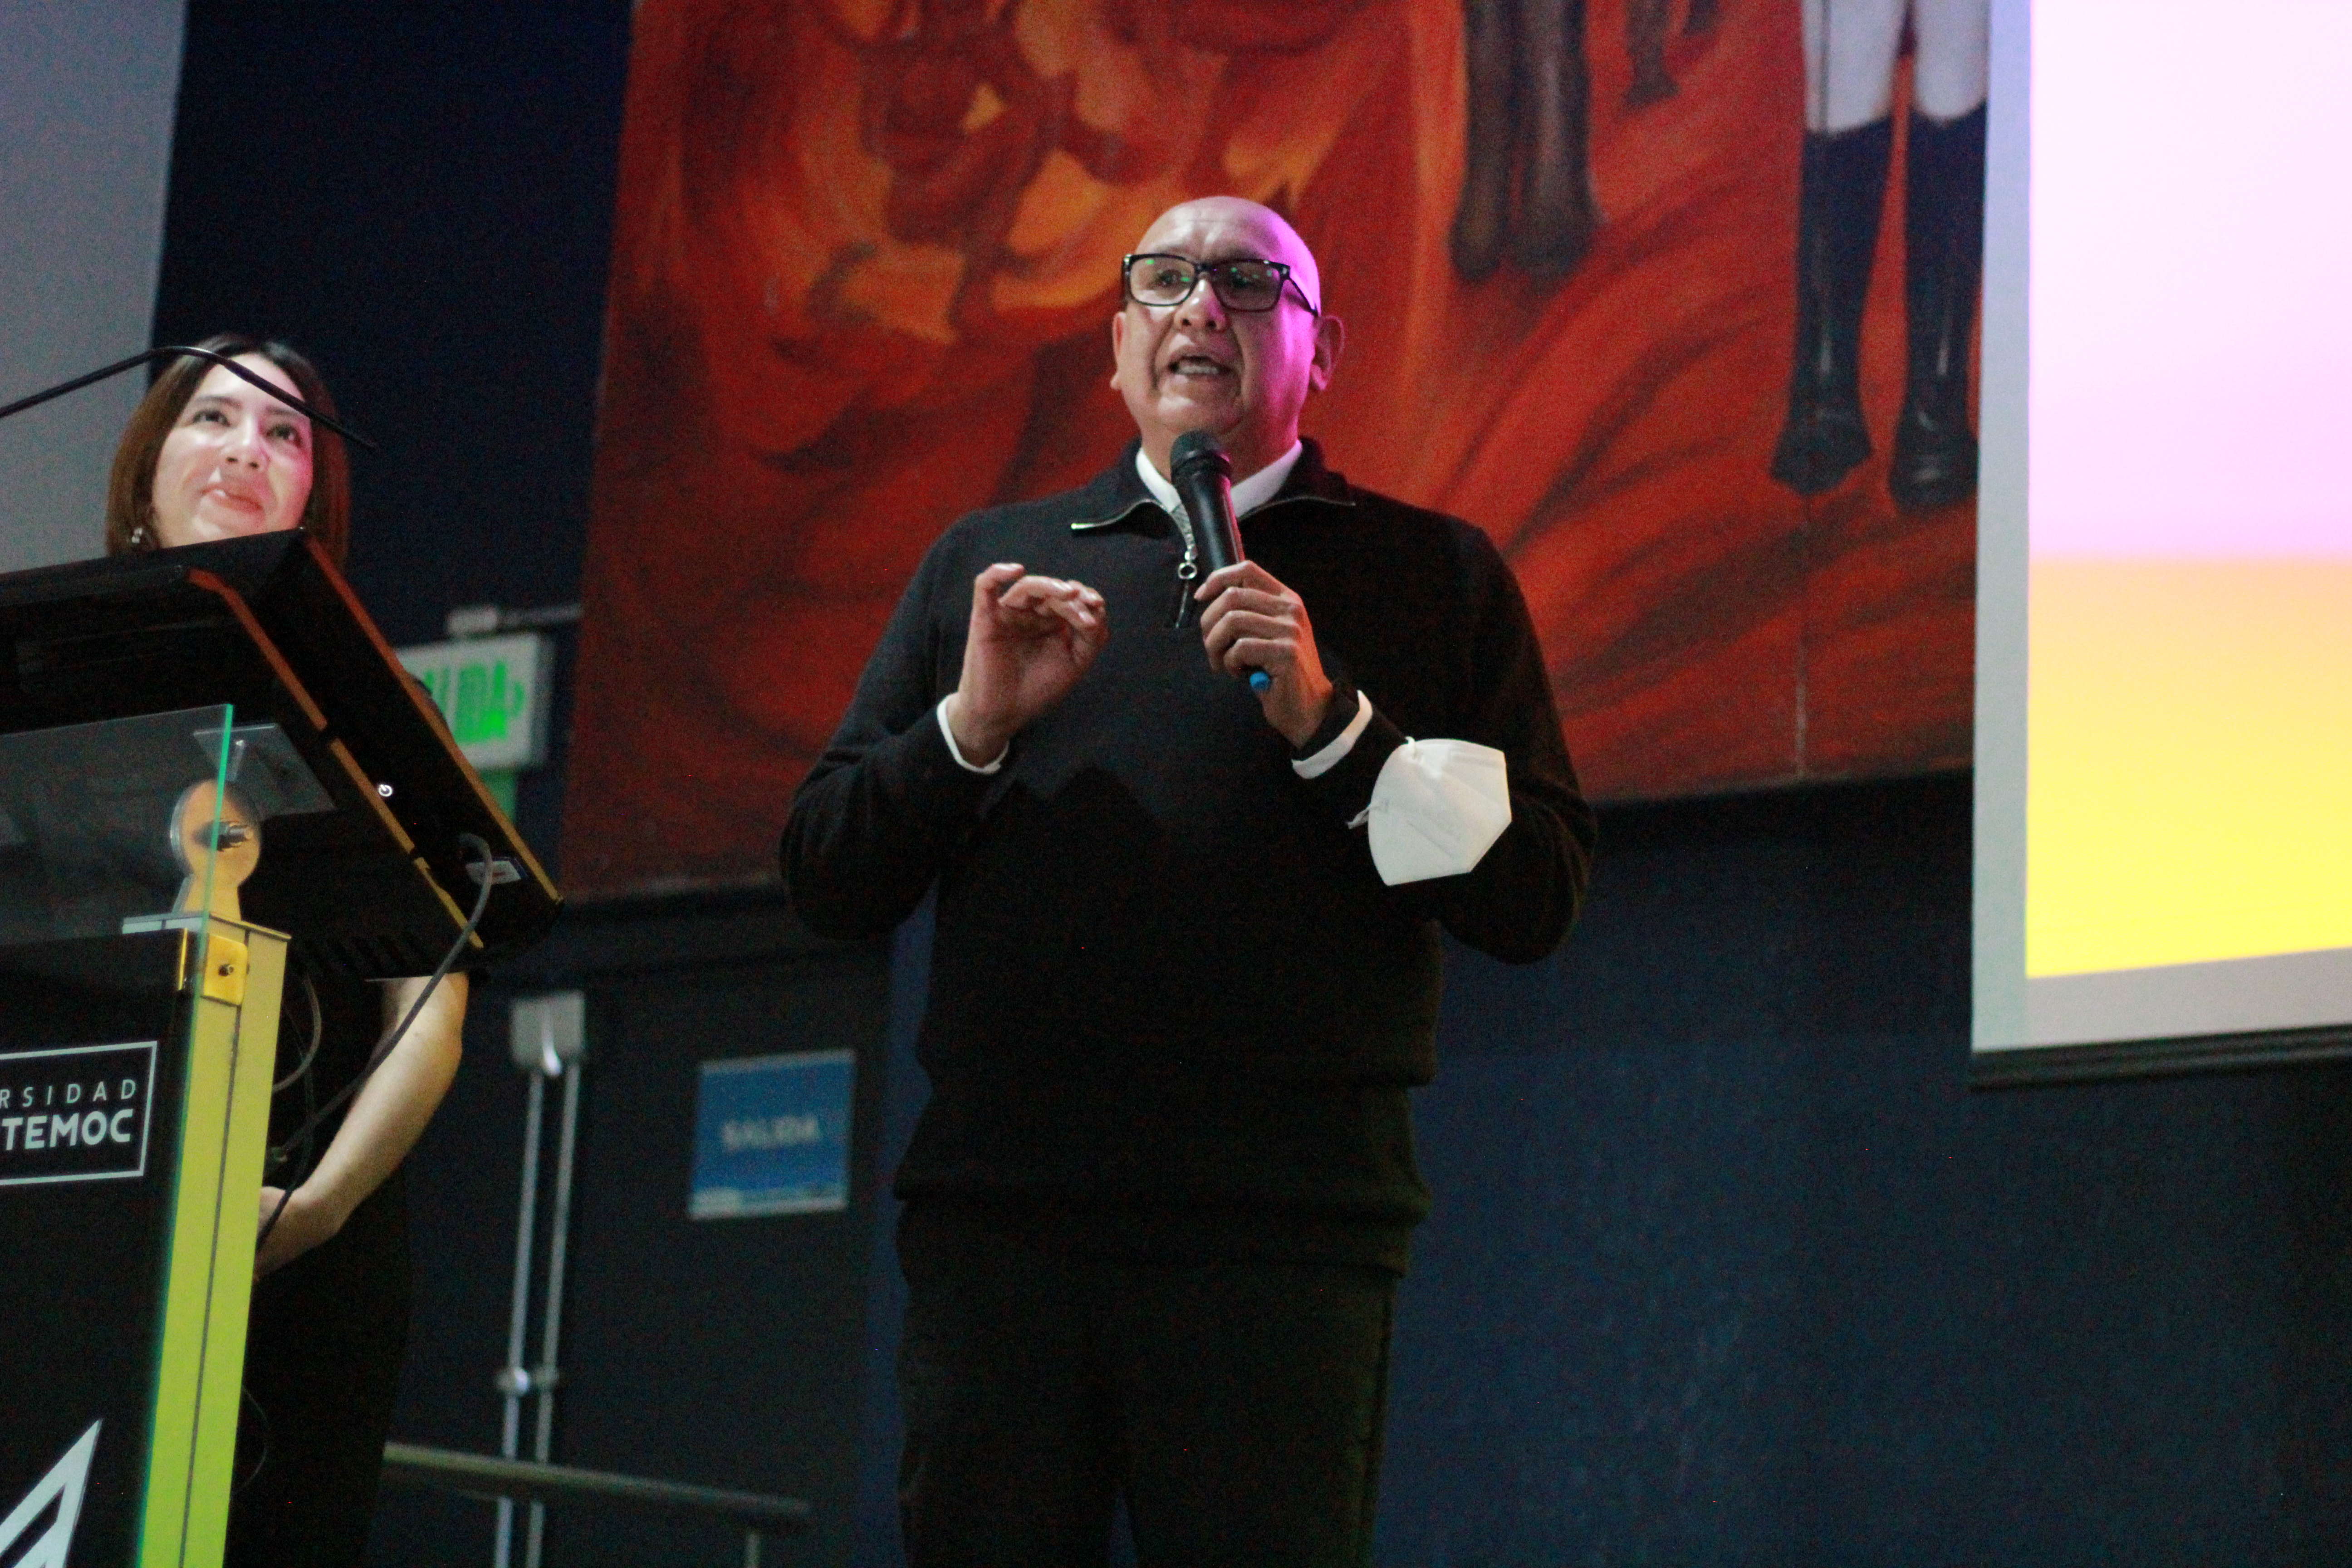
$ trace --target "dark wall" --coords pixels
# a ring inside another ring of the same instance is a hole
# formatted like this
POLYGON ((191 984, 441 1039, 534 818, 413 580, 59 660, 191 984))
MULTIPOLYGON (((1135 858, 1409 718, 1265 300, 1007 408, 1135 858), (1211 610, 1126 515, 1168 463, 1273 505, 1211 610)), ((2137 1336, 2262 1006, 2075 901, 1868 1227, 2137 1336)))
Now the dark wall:
MULTIPOLYGON (((515 996, 578 988, 587 996, 586 1037, 554 1457, 574 1466, 799 1498, 812 1506, 814 1529, 762 1554, 769 1564, 842 1563, 849 1550, 865 1366, 866 1293, 876 1227, 889 979, 887 947, 829 945, 798 934, 773 896, 744 895, 573 910, 547 945, 494 974, 474 995, 461 1076, 409 1163, 417 1310, 394 1435, 403 1440, 496 1454, 502 1406, 491 1383, 507 1344, 527 1080, 508 1061, 507 1013, 515 996), (846 1212, 698 1222, 688 1218, 698 1065, 702 1061, 839 1047, 857 1052, 850 1206, 846 1212)), ((742 1561, 741 1538, 720 1521, 601 1504, 569 1504, 550 1514, 547 1562, 576 1568, 742 1561)), ((384 1564, 488 1561, 495 1516, 489 1505, 417 1490, 388 1489, 378 1507, 373 1560, 384 1564)), ((559 1100, 547 1099, 535 1282, 544 1279, 559 1100)), ((536 1319, 528 1360, 539 1361, 536 1319)))
POLYGON ((1970 795, 1964 776, 1609 812, 1588 920, 1553 965, 1521 973, 1457 952, 1444 1025, 1444 1071, 1416 1112, 1435 1206, 1401 1303, 1382 1560, 1432 1564, 1601 1563, 1878 1564, 2343 1562, 2352 1546, 2347 1412, 2352 1077, 2340 1068, 1982 1094, 1967 1091, 1970 795))
MULTIPOLYGON (((1424 1564, 2321 1563, 2352 1560, 2352 1288, 2350 1076, 2337 1068, 1987 1095, 1966 1092, 1969 791, 1948 778, 1608 812, 1590 918, 1559 959, 1526 971, 1454 955, 1440 1082, 1419 1099, 1423 1155, 1438 1203, 1401 1301, 1381 1560, 1424 1564)), ((677 900, 572 912, 551 948, 482 987, 457 1087, 413 1162, 419 1309, 397 1436, 482 1448, 496 1445, 522 1091, 505 1058, 506 1000, 562 984, 589 991, 592 1037, 562 1458, 809 1496, 823 1531, 785 1561, 888 1561, 895 1287, 875 1177, 921 1096, 906 1058, 928 944, 918 924, 894 950, 822 948, 792 934, 772 899, 677 900), (844 1215, 698 1226, 683 1219, 689 1090, 699 1058, 835 1042, 861 1048, 857 1202, 844 1215)), ((349 414, 388 449, 359 459, 354 579, 394 640, 431 639, 453 604, 567 602, 578 582, 627 5, 334 5, 197 2, 192 8, 156 336, 163 342, 236 326, 286 332, 319 355, 349 414)), ((558 1519, 555 1563, 740 1560, 723 1531, 597 1510, 558 1519)), ((470 1561, 488 1549, 483 1505, 389 1492, 378 1529, 379 1562, 470 1561)), ((560 770, 525 784, 522 828, 551 845, 560 770)))
MULTIPOLYGON (((310 0, 191 0, 153 335, 161 344, 235 330, 285 337, 318 363, 348 421, 382 445, 380 455, 353 449, 354 516, 349 576, 394 645, 440 640, 446 611, 465 603, 530 606, 577 602, 630 16, 627 0, 319 5, 310 0)), ((545 860, 554 849, 562 767, 522 777, 517 825, 545 860)), ((568 729, 568 692, 553 713, 555 736, 568 729)))

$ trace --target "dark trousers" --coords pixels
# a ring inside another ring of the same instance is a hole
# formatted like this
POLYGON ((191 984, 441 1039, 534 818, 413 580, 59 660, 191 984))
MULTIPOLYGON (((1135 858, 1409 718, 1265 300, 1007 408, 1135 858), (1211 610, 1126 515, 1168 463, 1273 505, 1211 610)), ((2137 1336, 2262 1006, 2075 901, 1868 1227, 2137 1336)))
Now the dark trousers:
POLYGON ((1123 1493, 1141 1568, 1358 1567, 1370 1562, 1395 1279, 1376 1268, 1271 1262, 1191 1263, 1111 1261, 1032 1245, 982 1226, 911 1212, 899 1243, 910 1295, 899 1373, 908 1428, 899 1493, 909 1568, 1087 1568, 1106 1563, 1114 1502, 1123 1493))

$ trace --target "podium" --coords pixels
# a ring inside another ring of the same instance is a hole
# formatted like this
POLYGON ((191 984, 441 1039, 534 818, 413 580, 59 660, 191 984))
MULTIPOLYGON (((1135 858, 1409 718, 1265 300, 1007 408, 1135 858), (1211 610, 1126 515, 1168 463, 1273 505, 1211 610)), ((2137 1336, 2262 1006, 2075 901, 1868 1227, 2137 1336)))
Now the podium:
POLYGON ((0 1561, 20 1567, 215 1568, 225 1543, 282 983, 293 956, 324 972, 382 979, 479 962, 535 942, 553 921, 561 898, 321 552, 299 531, 0 576, 0 1343, 8 1346, 6 1421, 0 1421, 0 1561))

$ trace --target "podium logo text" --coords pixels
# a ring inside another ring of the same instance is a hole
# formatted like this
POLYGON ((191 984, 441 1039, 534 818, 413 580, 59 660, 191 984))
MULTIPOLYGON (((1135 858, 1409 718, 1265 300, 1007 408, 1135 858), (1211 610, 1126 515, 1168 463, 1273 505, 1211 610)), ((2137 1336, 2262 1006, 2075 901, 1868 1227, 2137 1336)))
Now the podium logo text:
POLYGON ((144 1175, 157 1044, 150 1042, 0 1053, 0 1185, 130 1178, 144 1175))

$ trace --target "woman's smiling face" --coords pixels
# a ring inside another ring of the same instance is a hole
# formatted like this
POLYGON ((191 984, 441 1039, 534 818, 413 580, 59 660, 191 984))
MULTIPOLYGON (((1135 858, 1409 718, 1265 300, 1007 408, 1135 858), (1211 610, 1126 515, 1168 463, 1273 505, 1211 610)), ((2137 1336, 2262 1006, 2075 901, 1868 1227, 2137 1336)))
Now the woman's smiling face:
MULTIPOLYGON (((171 547, 289 529, 299 524, 310 493, 313 468, 312 436, 308 417, 217 365, 198 385, 166 437, 158 456, 152 492, 153 528, 160 545, 171 547)), ((260 354, 247 354, 235 362, 290 395, 299 395, 287 374, 260 354)))

